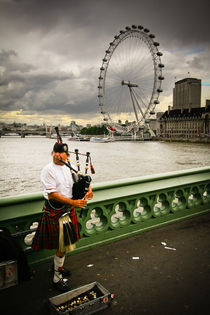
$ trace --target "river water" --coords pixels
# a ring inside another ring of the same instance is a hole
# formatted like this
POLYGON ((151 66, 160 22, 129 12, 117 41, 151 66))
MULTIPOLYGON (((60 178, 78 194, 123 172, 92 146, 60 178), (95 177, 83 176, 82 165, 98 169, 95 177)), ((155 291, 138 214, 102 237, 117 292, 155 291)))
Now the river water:
MULTIPOLYGON (((116 180, 119 179, 137 177, 152 174, 158 174, 172 171, 188 169, 206 166, 210 165, 210 144, 186 143, 175 143, 150 141, 136 142, 120 142, 98 143, 88 142, 70 141, 66 138, 62 141, 68 143, 70 152, 77 148, 82 154, 90 151, 96 174, 92 175, 93 183, 116 180)), ((51 154, 52 148, 56 140, 43 137, 28 137, 24 138, 16 137, 1 137, 0 142, 0 196, 3 197, 27 194, 42 191, 42 186, 40 182, 40 173, 42 168, 52 160, 51 154)), ((80 158, 82 171, 84 171, 85 162, 83 156, 80 158)), ((71 162, 75 164, 75 155, 71 153, 71 162)))

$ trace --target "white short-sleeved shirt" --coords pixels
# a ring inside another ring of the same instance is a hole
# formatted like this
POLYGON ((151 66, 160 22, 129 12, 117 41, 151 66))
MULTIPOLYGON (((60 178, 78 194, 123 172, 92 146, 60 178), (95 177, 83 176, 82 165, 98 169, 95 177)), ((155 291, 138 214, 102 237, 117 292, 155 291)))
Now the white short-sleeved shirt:
POLYGON ((52 160, 52 162, 45 166, 42 171, 41 174, 41 181, 44 187, 44 198, 48 199, 48 194, 54 192, 56 192, 63 196, 68 198, 72 198, 72 190, 73 182, 71 173, 68 167, 55 164, 52 160))

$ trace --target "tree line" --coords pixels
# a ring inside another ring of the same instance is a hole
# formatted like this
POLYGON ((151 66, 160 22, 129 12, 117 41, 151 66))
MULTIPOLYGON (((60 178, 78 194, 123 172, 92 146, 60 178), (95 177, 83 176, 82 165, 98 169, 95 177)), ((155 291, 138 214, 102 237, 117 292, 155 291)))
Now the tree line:
POLYGON ((104 125, 100 127, 98 126, 94 126, 87 128, 89 127, 85 127, 81 129, 80 134, 85 135, 99 135, 108 134, 108 132, 105 126, 104 125))

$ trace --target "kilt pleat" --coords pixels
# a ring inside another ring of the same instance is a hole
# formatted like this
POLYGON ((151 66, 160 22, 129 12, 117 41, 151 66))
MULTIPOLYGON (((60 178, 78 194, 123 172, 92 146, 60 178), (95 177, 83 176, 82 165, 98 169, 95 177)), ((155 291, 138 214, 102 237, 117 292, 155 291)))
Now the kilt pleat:
POLYGON ((79 240, 81 238, 80 233, 78 222, 77 213, 76 215, 76 211, 74 208, 70 213, 70 217, 75 231, 77 236, 77 240, 79 240))
MULTIPOLYGON (((63 211, 51 209, 44 206, 42 216, 39 222, 39 224, 32 242, 32 247, 34 250, 45 249, 58 249, 59 247, 59 219, 64 212, 63 211)), ((80 235, 79 230, 78 221, 75 209, 72 209, 70 213, 70 217, 77 236, 78 241, 80 239, 80 235)))

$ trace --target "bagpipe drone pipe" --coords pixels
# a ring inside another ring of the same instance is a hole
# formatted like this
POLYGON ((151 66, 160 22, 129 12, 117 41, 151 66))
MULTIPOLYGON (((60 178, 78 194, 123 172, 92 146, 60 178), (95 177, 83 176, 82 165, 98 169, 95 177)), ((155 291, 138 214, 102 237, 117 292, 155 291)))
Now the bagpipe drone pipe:
MULTIPOLYGON (((92 178, 88 175, 89 163, 90 165, 90 170, 93 175, 95 171, 91 162, 90 151, 85 154, 79 153, 78 149, 75 149, 75 152, 68 151, 76 155, 76 159, 77 171, 71 166, 70 159, 65 160, 67 161, 59 160, 69 168, 72 176, 73 182, 72 195, 74 200, 83 199, 88 191, 92 178), (86 156, 85 167, 85 174, 81 174, 80 166, 79 155, 86 156)), ((65 213, 60 217, 59 222, 59 249, 62 253, 62 251, 70 251, 74 249, 77 238, 73 223, 70 218, 69 213, 65 213)), ((60 135, 58 127, 55 128, 57 135, 57 142, 62 144, 62 139, 60 135)), ((83 213, 83 208, 80 213, 80 218, 83 213)))
MULTIPOLYGON (((79 149, 75 149, 75 153, 70 151, 70 153, 74 153, 76 156, 76 158, 77 170, 76 170, 72 167, 69 159, 67 159, 67 162, 60 160, 61 162, 67 166, 70 170, 72 175, 73 181, 74 182, 72 191, 73 197, 74 200, 83 199, 86 193, 88 192, 92 178, 87 174, 89 166, 90 163, 90 169, 92 174, 95 174, 95 171, 91 161, 90 152, 86 152, 86 154, 79 153, 79 149), (81 174, 80 166, 79 155, 86 156, 85 169, 85 174, 81 174)), ((57 141, 58 143, 62 143, 62 139, 60 135, 58 127, 55 127, 55 128, 57 135, 57 141)))

